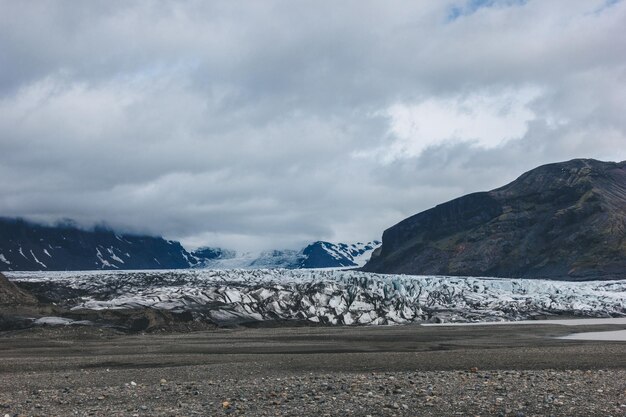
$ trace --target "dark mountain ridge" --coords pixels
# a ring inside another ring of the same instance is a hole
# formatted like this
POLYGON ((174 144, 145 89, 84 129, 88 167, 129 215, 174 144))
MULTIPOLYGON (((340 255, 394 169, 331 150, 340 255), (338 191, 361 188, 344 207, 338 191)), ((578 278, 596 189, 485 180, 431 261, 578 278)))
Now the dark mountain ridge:
POLYGON ((450 201, 410 217, 386 230, 383 235, 383 243, 363 269, 372 272, 391 273, 542 278, 571 280, 620 279, 626 278, 626 161, 617 163, 585 159, 576 159, 571 161, 545 165, 527 172, 511 183, 495 190, 470 194, 450 201))
POLYGON ((120 234, 104 227, 96 227, 91 230, 80 229, 74 222, 66 221, 55 226, 40 225, 22 219, 0 218, 0 271, 26 271, 45 270, 49 271, 80 270, 114 270, 209 268, 225 269, 236 268, 285 268, 289 269, 306 268, 353 267, 363 265, 361 259, 367 256, 379 242, 347 244, 343 243, 336 244, 318 241, 301 250, 275 250, 254 254, 239 254, 235 251, 221 248, 200 248, 190 253, 178 242, 152 236, 127 234, 120 234))
POLYGON ((190 254, 177 242, 157 237, 116 233, 100 227, 90 231, 80 229, 70 224, 64 224, 57 226, 47 226, 31 223, 22 219, 14 219, 0 218, 0 270, 9 271, 54 270, 133 269, 164 269, 189 268, 190 254))

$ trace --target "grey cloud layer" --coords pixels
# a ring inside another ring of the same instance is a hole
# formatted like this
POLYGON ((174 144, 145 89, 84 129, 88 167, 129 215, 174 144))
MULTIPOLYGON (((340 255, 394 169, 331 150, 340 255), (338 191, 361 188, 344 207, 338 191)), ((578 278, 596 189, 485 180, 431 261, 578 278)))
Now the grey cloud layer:
POLYGON ((586 1, 494 1, 470 10, 464 1, 385 2, 201 1, 169 2, 26 2, 0 1, 0 214, 48 220, 69 216, 86 225, 102 221, 124 229, 164 234, 192 245, 209 244, 248 247, 294 246, 315 239, 366 239, 378 237, 384 228, 409 215, 460 194, 498 186, 538 164, 583 156, 613 160, 626 159, 626 35, 626 4, 586 1), (532 89, 536 94, 524 107, 532 115, 522 136, 488 146, 459 129, 451 128, 452 136, 434 140, 419 135, 429 123, 457 124, 468 98, 486 97, 505 116, 513 106, 506 98, 532 89), (396 137, 390 108, 412 109, 427 101, 459 108, 415 116, 415 127, 405 139, 396 137), (453 7, 471 11, 451 20, 453 7), (421 142, 429 146, 412 153, 404 150, 421 142))

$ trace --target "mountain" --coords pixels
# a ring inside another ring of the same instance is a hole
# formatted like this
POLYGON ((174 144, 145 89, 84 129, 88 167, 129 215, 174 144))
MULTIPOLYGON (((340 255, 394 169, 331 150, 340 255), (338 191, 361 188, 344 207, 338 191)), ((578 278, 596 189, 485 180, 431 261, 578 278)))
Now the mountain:
POLYGON ((390 273, 544 278, 566 280, 626 279, 626 161, 617 163, 585 159, 576 160, 545 165, 527 172, 511 183, 495 190, 470 194, 442 204, 408 218, 386 230, 383 235, 383 243, 362 270, 371 272, 390 273))
POLYGON ((323 241, 319 241, 309 245, 302 250, 302 258, 299 268, 317 268, 356 267, 363 266, 369 258, 371 254, 380 244, 377 240, 365 243, 360 242, 353 244, 339 243, 335 244, 323 241))
POLYGON ((358 267, 364 265, 371 253, 381 242, 376 241, 352 244, 317 241, 300 250, 274 250, 259 252, 246 252, 240 253, 230 250, 218 248, 201 248, 195 251, 191 255, 195 259, 197 268, 220 269, 243 269, 276 268, 294 269, 305 268, 329 268, 358 267))
POLYGON ((30 271, 97 270, 177 269, 190 268, 235 269, 286 268, 284 269, 355 267, 363 265, 379 242, 348 244, 336 244, 318 241, 301 250, 273 250, 256 253, 239 253, 228 249, 205 247, 189 253, 177 242, 153 236, 122 234, 106 229, 83 230, 69 222, 54 226, 45 226, 18 219, 0 218, 0 271, 30 271))
POLYGON ((191 262, 195 263, 188 252, 177 242, 165 240, 159 237, 123 234, 117 234, 112 231, 100 228, 90 231, 82 230, 72 225, 46 226, 34 224, 20 219, 0 219, 0 270, 8 271, 59 270, 129 269, 165 269, 188 268, 191 262))

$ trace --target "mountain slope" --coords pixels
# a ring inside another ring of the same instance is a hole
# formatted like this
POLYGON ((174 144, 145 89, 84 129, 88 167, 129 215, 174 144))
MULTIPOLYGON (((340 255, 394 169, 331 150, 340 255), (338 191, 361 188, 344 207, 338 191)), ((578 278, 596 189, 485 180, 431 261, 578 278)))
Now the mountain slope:
POLYGON ((511 183, 495 190, 467 195, 437 206, 408 218, 385 231, 381 248, 373 253, 371 260, 364 267, 365 271, 389 273, 519 277, 577 280, 626 278, 626 162, 615 163, 584 159, 578 159, 566 162, 545 165, 527 172, 511 183))
POLYGON ((37 300, 34 296, 19 288, 13 283, 8 280, 1 272, 0 275, 0 306, 13 305, 33 305, 37 303, 37 300))
POLYGON ((108 230, 98 229, 91 231, 82 230, 72 226, 59 226, 55 227, 38 225, 18 219, 0 219, 0 270, 28 271, 37 270, 82 270, 105 269, 167 269, 186 268, 190 266, 191 257, 178 242, 168 241, 158 237, 130 235, 120 235, 108 230))

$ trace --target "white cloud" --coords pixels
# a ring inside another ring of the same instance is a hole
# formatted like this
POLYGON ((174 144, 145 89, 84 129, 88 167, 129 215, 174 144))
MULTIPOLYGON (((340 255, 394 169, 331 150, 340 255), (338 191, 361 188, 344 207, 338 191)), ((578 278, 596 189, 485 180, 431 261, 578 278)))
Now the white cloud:
POLYGON ((389 107, 385 112, 390 121, 389 131, 391 142, 375 152, 385 163, 395 159, 417 157, 426 149, 433 146, 450 145, 461 142, 468 142, 477 147, 490 148, 501 146, 510 140, 522 138, 528 132, 528 123, 538 117, 528 105, 541 94, 537 88, 527 88, 518 90, 494 93, 484 92, 476 92, 465 95, 448 98, 428 98, 416 104, 397 103, 389 107))

